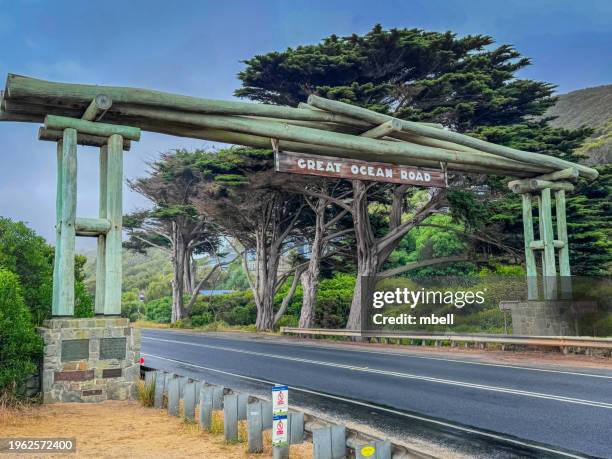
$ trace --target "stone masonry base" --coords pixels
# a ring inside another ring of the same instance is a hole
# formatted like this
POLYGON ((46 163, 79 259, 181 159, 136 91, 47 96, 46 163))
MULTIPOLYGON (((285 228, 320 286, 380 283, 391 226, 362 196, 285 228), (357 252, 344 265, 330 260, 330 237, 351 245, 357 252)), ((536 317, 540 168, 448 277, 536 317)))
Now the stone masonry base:
POLYGON ((43 403, 66 402, 97 402, 105 400, 124 400, 136 397, 136 384, 140 375, 140 330, 130 326, 128 319, 111 317, 85 319, 57 318, 45 321, 39 331, 44 341, 44 354, 42 378, 43 403))

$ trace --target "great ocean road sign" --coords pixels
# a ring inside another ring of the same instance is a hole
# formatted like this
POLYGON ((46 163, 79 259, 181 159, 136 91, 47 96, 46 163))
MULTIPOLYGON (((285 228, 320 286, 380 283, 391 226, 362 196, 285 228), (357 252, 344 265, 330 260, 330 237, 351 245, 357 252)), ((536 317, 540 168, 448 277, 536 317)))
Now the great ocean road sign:
POLYGON ((447 187, 446 173, 438 169, 430 169, 384 163, 364 161, 353 159, 280 151, 275 151, 275 168, 277 172, 282 172, 354 180, 361 180, 413 185, 427 187, 447 187))

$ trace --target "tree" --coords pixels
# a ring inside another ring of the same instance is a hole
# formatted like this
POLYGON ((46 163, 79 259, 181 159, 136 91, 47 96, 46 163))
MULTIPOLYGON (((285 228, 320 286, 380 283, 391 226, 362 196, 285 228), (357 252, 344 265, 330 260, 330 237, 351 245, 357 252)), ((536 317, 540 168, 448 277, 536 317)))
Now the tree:
POLYGON ((329 36, 319 44, 302 46, 256 56, 245 61, 246 68, 238 74, 243 86, 234 92, 237 96, 268 103, 295 105, 313 93, 329 98, 359 105, 404 119, 439 122, 460 131, 469 131, 479 126, 515 124, 521 122, 526 115, 540 115, 556 101, 551 95, 555 86, 546 83, 516 78, 516 72, 530 64, 530 60, 524 57, 510 45, 503 45, 493 48, 494 38, 484 35, 469 35, 462 38, 451 32, 431 32, 418 29, 384 29, 378 24, 364 36, 353 35, 345 37, 329 36))
POLYGON ((18 276, 6 269, 0 267, 0 394, 7 392, 13 393, 20 383, 36 371, 35 359, 40 356, 42 349, 42 339, 37 335, 32 322, 32 318, 28 309, 25 304, 20 285, 18 276))
POLYGON ((316 303, 321 266, 324 260, 341 254, 346 255, 345 250, 353 232, 352 223, 348 215, 348 210, 334 205, 333 201, 350 195, 351 189, 349 182, 319 178, 311 178, 307 180, 290 181, 290 189, 296 193, 302 195, 310 211, 306 214, 310 221, 304 221, 300 229, 302 236, 307 243, 308 251, 308 259, 302 264, 303 272, 299 278, 302 285, 303 298, 299 321, 299 325, 302 329, 314 326, 316 303))
MULTIPOLYGON (((612 182, 612 165, 601 165, 596 168, 601 175, 594 181, 579 179, 575 191, 568 194, 566 200, 571 269, 573 275, 609 275, 612 264, 612 226, 609 222, 612 182)), ((573 161, 581 161, 580 147, 593 130, 585 128, 573 130, 552 127, 547 124, 545 119, 537 122, 527 121, 510 126, 486 127, 477 130, 475 134, 489 141, 529 151, 544 152, 563 159, 573 161)), ((505 184, 498 178, 489 181, 490 195, 494 197, 487 206, 481 207, 487 211, 485 231, 522 254, 523 249, 521 211, 521 205, 519 197, 509 192, 505 184)))
POLYGON ((286 179, 275 174, 272 168, 272 151, 243 148, 231 148, 214 153, 201 151, 194 152, 198 156, 197 165, 201 175, 196 206, 201 213, 209 217, 243 247, 235 247, 237 253, 242 252, 244 270, 253 293, 257 311, 257 330, 270 330, 282 314, 289 300, 284 301, 279 310, 274 313, 274 296, 285 281, 293 275, 295 286, 290 289, 288 296, 293 295, 300 275, 294 275, 297 267, 280 272, 281 260, 289 251, 302 243, 297 229, 305 211, 306 205, 302 196, 288 192, 286 179), (254 254, 253 260, 255 276, 251 276, 249 255, 254 254))
POLYGON ((187 313, 184 303, 184 295, 197 296, 201 285, 196 283, 196 270, 195 255, 215 256, 220 242, 220 235, 218 230, 205 215, 198 214, 193 202, 199 179, 194 165, 198 157, 182 150, 163 154, 158 161, 151 163, 148 176, 129 182, 131 188, 151 201, 153 208, 149 210, 138 211, 124 217, 124 226, 130 239, 124 244, 128 249, 141 252, 150 247, 157 247, 167 252, 170 256, 173 267, 172 292, 172 322, 179 320, 187 313))
MULTIPOLYGON (((4 268, 17 275, 21 286, 24 301, 31 313, 32 320, 35 325, 41 325, 43 321, 51 316, 52 280, 54 257, 54 248, 22 222, 15 222, 8 218, 0 217, 0 268, 4 268)), ((75 259, 75 317, 89 317, 93 315, 93 301, 85 289, 83 269, 86 258, 76 254, 75 259)))
MULTIPOLYGON (((552 84, 516 78, 516 72, 530 64, 529 59, 523 57, 510 45, 493 46, 493 38, 482 35, 459 37, 452 33, 427 32, 419 29, 384 29, 379 24, 364 36, 353 35, 348 37, 330 36, 317 45, 309 45, 261 55, 245 61, 246 67, 239 75, 243 87, 234 92, 238 96, 269 103, 296 105, 313 93, 329 98, 362 106, 407 120, 437 122, 460 132, 473 132, 479 128, 521 125, 527 116, 540 115, 555 102, 552 84)), ((466 177, 451 177, 451 182, 462 189, 429 195, 430 201, 421 201, 422 209, 413 207, 410 214, 403 216, 405 199, 401 194, 408 189, 354 182, 351 204, 336 202, 350 210, 354 220, 358 259, 358 277, 349 326, 358 326, 358 304, 362 291, 371 287, 358 279, 370 279, 379 274, 389 255, 411 229, 424 223, 429 214, 439 211, 448 202, 451 212, 459 220, 470 223, 473 219, 468 209, 483 218, 494 218, 477 209, 500 179, 474 175, 466 177), (389 210, 387 233, 377 236, 371 206, 380 197, 389 210)), ((463 225, 467 229, 485 226, 495 230, 495 220, 463 225)), ((496 246, 497 239, 489 234, 479 242, 496 246)), ((511 244, 502 244, 498 249, 505 253, 515 253, 511 244)), ((562 137, 571 140, 575 134, 564 132, 562 137)), ((552 154, 548 149, 534 151, 552 154)))

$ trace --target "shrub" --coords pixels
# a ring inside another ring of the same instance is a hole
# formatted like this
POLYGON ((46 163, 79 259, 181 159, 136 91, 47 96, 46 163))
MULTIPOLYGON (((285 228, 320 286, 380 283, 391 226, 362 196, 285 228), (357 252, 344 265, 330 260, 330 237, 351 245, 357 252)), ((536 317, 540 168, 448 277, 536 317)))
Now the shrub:
POLYGON ((162 297, 162 298, 148 302, 145 307, 145 312, 147 320, 159 323, 170 323, 171 319, 171 307, 172 301, 171 297, 162 297))
POLYGON ((17 275, 0 267, 0 392, 14 392, 17 386, 36 370, 35 360, 40 356, 42 349, 42 340, 36 333, 32 323, 31 315, 24 302, 17 275))

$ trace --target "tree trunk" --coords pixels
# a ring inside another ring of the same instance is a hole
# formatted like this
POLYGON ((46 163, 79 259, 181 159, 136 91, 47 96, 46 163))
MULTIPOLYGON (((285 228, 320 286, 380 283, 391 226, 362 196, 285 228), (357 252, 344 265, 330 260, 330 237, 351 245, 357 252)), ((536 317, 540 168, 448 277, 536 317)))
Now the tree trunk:
POLYGON ((408 232, 423 221, 428 215, 442 204, 445 195, 441 193, 431 195, 429 202, 416 212, 410 221, 402 222, 404 195, 407 188, 404 184, 394 187, 389 218, 389 233, 379 239, 375 239, 370 222, 368 210, 367 189, 364 182, 353 181, 353 191, 354 197, 351 209, 354 224, 357 249, 357 279, 347 325, 347 329, 360 330, 362 325, 361 320, 363 305, 362 299, 370 299, 376 286, 378 273, 388 258, 408 232))
POLYGON ((347 329, 356 330, 361 329, 362 303, 361 299, 370 293, 373 289, 375 285, 375 277, 379 267, 376 240, 373 233, 369 217, 367 194, 367 186, 365 182, 356 180, 352 181, 353 189, 353 199, 351 207, 351 212, 353 219, 357 252, 357 277, 347 325, 347 329))
POLYGON ((257 309, 257 317, 256 324, 258 331, 263 331, 272 329, 274 325, 274 314, 273 310, 274 302, 274 296, 276 292, 276 284, 278 267, 280 260, 280 253, 276 248, 274 243, 268 244, 267 227, 263 227, 258 230, 256 237, 256 277, 254 281, 254 297, 257 309))
POLYGON ((325 211, 328 201, 320 197, 314 210, 316 215, 315 224, 315 234, 311 244, 311 251, 307 269, 300 277, 303 290, 303 301, 300 314, 299 325, 300 328, 311 328, 314 324, 316 305, 316 297, 318 289, 321 258, 323 249, 325 226, 325 211))
POLYGON ((183 303, 185 264, 185 248, 179 231, 177 231, 176 225, 173 224, 172 262, 173 266, 172 293, 172 301, 171 322, 174 323, 182 318, 183 314, 183 303))

